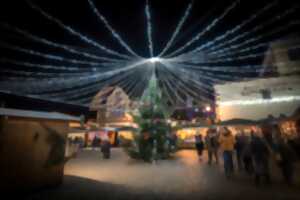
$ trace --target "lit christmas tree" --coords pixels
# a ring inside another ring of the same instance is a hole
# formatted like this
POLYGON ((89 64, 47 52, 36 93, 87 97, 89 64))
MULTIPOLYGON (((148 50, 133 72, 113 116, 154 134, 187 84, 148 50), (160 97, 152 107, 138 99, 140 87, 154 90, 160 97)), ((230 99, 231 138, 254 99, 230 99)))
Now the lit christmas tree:
POLYGON ((162 101, 161 92, 158 86, 157 80, 154 72, 153 71, 148 87, 145 91, 141 99, 142 103, 141 107, 139 109, 139 114, 134 116, 135 121, 139 127, 138 131, 134 135, 134 140, 126 145, 125 144, 125 149, 132 158, 138 159, 142 159, 149 162, 154 161, 161 159, 166 159, 170 157, 170 139, 171 129, 167 121, 167 112, 164 105, 162 101))

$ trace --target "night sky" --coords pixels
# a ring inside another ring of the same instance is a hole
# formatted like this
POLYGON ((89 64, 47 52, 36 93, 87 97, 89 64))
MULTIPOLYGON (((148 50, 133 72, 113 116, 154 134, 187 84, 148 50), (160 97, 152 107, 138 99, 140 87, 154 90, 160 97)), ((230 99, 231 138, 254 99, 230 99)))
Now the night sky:
MULTIPOLYGON (((61 73, 67 74, 71 72, 54 69, 40 69, 7 62, 7 60, 36 63, 44 65, 63 66, 74 66, 74 64, 42 58, 6 48, 7 45, 14 45, 44 53, 80 60, 89 60, 60 49, 49 47, 33 41, 6 27, 16 27, 29 32, 37 36, 66 45, 78 50, 106 57, 116 58, 86 43, 71 35, 30 7, 26 1, 14 0, 3 0, 0 6, 0 60, 1 84, 6 86, 0 89, 23 95, 34 95, 40 98, 77 104, 87 104, 95 94, 103 85, 98 88, 74 97, 66 95, 65 91, 74 92, 94 84, 95 83, 82 83, 62 84, 58 87, 50 84, 37 89, 31 89, 33 83, 41 84, 61 73), (48 73, 50 77, 38 75, 38 72, 48 73), (17 86, 9 87, 11 81, 17 86)), ((147 37, 147 26, 145 14, 145 0, 130 0, 126 1, 116 0, 94 0, 95 5, 110 24, 133 50, 142 57, 150 59, 147 37)), ((71 1, 67 0, 34 0, 33 2, 45 11, 86 36, 120 53, 127 54, 129 53, 125 50, 96 17, 86 0, 71 1)), ((164 47, 171 36, 190 1, 184 0, 149 0, 152 20, 154 55, 158 54, 164 47)), ((186 43, 193 37, 204 29, 223 13, 226 8, 236 1, 230 0, 211 0, 207 1, 195 0, 190 14, 167 54, 171 53, 186 43)), ((239 4, 211 30, 204 35, 195 43, 185 50, 186 52, 210 41, 238 25, 259 10, 273 1, 263 0, 257 1, 241 0, 239 4)), ((299 1, 286 1, 281 1, 230 37, 231 38, 248 31, 265 22, 276 17, 291 8, 296 8, 296 11, 240 41, 241 43, 250 38, 254 38, 286 25, 292 21, 300 20, 299 13, 299 1)), ((165 84, 163 78, 172 77, 174 87, 164 87, 171 96, 171 100, 177 98, 175 92, 186 101, 185 87, 189 87, 206 98, 213 99, 213 94, 209 95, 205 94, 190 80, 178 80, 178 86, 173 80, 180 79, 179 72, 172 72, 164 67, 157 67, 156 73, 161 85, 165 84)), ((138 84, 142 85, 131 96, 136 98, 140 96, 147 85, 147 81, 151 73, 142 69, 137 69, 127 76, 120 77, 118 81, 112 81, 112 85, 124 84, 129 80, 133 80, 133 85, 138 84)), ((299 25, 295 25, 264 38, 258 42, 249 45, 249 47, 263 42, 267 42, 283 38, 290 35, 299 35, 299 25)), ((263 56, 257 58, 214 64, 206 63, 206 66, 230 66, 258 65, 262 63, 263 56)), ((219 75, 225 75, 242 78, 252 78, 258 75, 254 73, 239 73, 215 72, 217 80, 219 75)), ((112 76, 97 80, 97 84, 105 81, 105 85, 109 84, 112 76)), ((267 47, 248 52, 244 55, 267 51, 267 47)), ((207 82, 200 77, 198 81, 212 88, 213 82, 207 82)), ((108 72, 113 68, 106 68, 96 72, 108 72)), ((134 89, 129 86, 122 89, 127 92, 134 89)), ((195 99, 202 99, 192 93, 191 96, 195 99)), ((62 79, 68 79, 71 75, 66 77, 58 77, 62 79)), ((77 73, 78 78, 81 73, 77 73)))

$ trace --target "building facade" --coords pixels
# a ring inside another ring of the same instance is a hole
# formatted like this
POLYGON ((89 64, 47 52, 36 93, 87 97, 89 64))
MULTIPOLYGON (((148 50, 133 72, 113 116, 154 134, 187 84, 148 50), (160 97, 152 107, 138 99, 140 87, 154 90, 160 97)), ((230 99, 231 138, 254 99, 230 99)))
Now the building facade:
POLYGON ((222 121, 239 118, 254 120, 259 120, 267 117, 271 115, 278 118, 280 115, 291 116, 300 106, 300 78, 299 74, 300 70, 300 39, 293 38, 277 41, 271 44, 269 49, 267 52, 263 63, 264 67, 261 72, 260 77, 247 81, 235 82, 231 82, 214 86, 217 98, 216 100, 217 108, 217 118, 222 121))
POLYGON ((96 111, 97 113, 97 123, 102 127, 108 126, 113 124, 122 126, 123 125, 121 124, 126 125, 126 123, 130 123, 133 121, 131 115, 130 117, 129 113, 133 108, 135 104, 134 103, 122 89, 118 87, 109 87, 102 89, 93 99, 90 105, 90 110, 92 111, 96 111))
POLYGON ((216 85, 215 90, 218 96, 217 101, 217 113, 218 119, 222 121, 238 118, 254 120, 258 120, 266 118, 270 115, 277 117, 281 115, 291 116, 300 106, 300 76, 287 76, 289 77, 271 78, 262 78, 250 81, 229 83, 222 85, 216 85))

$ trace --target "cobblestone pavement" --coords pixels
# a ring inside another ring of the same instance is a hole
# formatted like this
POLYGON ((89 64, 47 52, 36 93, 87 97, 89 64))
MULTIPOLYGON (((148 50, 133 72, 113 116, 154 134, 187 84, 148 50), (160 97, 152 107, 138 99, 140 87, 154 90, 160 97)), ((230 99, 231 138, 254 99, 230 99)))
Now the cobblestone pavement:
POLYGON ((65 178, 64 183, 60 188, 39 192, 28 199, 132 199, 233 199, 300 199, 300 177, 298 172, 296 186, 290 188, 281 183, 281 178, 276 168, 272 170, 277 176, 273 174, 273 182, 271 186, 265 185, 258 188, 254 186, 252 178, 238 172, 232 180, 226 180, 223 173, 221 166, 214 165, 210 166, 204 161, 199 161, 194 150, 186 150, 180 151, 175 155, 173 160, 161 161, 155 164, 144 163, 132 160, 125 155, 121 149, 113 149, 111 159, 107 160, 103 160, 99 151, 84 150, 74 159, 69 161, 65 168, 65 178))

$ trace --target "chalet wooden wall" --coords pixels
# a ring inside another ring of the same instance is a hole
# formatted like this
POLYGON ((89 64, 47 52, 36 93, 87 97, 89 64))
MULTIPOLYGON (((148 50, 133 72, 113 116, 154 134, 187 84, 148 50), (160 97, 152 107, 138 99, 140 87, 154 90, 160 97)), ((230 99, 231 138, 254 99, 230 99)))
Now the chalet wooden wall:
POLYGON ((0 188, 6 191, 20 191, 25 192, 35 190, 41 188, 59 185, 63 182, 64 164, 64 159, 66 135, 68 128, 68 122, 60 121, 53 121, 22 118, 6 117, 1 117, 0 158, 0 178, 0 188))

